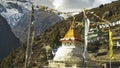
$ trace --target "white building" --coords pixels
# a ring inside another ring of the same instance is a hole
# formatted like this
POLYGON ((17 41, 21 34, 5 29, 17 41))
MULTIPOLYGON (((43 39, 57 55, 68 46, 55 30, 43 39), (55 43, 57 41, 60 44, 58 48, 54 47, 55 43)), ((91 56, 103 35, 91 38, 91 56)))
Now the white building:
MULTIPOLYGON (((81 42, 83 42, 80 36, 81 36, 74 26, 74 22, 73 24, 68 31, 64 37, 65 38, 60 39, 61 43, 62 41, 62 46, 60 47, 59 48, 56 53, 54 58, 52 59, 54 60, 50 60, 49 63, 49 67, 52 68, 69 68, 67 67, 74 68, 79 68, 83 67, 83 43, 81 42)), ((95 68, 96 64, 92 62, 88 62, 90 61, 89 55, 90 54, 86 53, 86 62, 85 60, 86 66, 91 66, 89 68, 94 68, 92 66, 94 66, 95 68)))

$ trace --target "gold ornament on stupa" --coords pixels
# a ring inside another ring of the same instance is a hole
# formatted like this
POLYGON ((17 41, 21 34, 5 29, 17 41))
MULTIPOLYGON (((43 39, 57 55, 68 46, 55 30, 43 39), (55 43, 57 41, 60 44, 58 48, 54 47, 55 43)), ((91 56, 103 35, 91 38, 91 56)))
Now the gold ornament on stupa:
POLYGON ((73 17, 73 20, 71 26, 68 31, 64 37, 64 38, 61 39, 61 41, 72 40, 81 41, 81 37, 79 36, 81 36, 79 32, 76 30, 75 25, 75 17, 73 17))

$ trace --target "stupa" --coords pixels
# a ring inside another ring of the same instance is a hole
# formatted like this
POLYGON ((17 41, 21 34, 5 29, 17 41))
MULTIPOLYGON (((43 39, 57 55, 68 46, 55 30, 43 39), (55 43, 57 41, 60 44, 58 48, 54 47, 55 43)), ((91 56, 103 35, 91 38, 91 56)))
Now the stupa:
MULTIPOLYGON (((52 68, 64 68, 68 67, 73 68, 82 67, 83 65, 83 42, 81 36, 81 35, 77 30, 75 27, 75 21, 74 19, 71 25, 71 26, 68 31, 64 37, 65 38, 60 39, 61 43, 62 41, 62 46, 58 48, 58 49, 53 59, 54 60, 49 60, 49 67, 52 68)), ((89 60, 89 55, 86 55, 86 60, 89 60)), ((87 52, 86 54, 88 54, 87 52)))

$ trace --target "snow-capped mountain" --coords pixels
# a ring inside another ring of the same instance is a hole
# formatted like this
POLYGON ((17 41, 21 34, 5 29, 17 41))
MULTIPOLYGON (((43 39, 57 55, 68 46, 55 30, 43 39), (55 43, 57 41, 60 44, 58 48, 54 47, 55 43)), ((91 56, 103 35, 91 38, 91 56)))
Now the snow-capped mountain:
MULTIPOLYGON (((31 14, 30 12, 31 8, 31 4, 29 2, 25 1, 6 1, 4 2, 0 2, 0 47, 2 52, 0 52, 0 60, 1 60, 9 54, 9 52, 13 49, 11 48, 16 48, 20 46, 21 42, 23 42, 24 43, 27 39, 28 28, 29 26, 28 27, 31 18, 31 14), (9 22, 9 26, 8 24, 9 22)), ((35 19, 35 24, 34 22, 35 28, 35 36, 38 36, 39 35, 47 29, 53 25, 62 21, 61 18, 62 17, 59 17, 56 13, 52 12, 46 11, 35 9, 35 15, 34 13, 35 19)))
MULTIPOLYGON (((24 1, 19 0, 21 1, 6 1, 2 3, 1 1, 0 6, 1 7, 0 10, 0 14, 4 17, 5 17, 8 22, 10 25, 12 29, 12 30, 17 37, 23 42, 25 42, 27 38, 28 25, 29 25, 31 14, 30 16, 31 12, 30 14, 31 8, 31 3, 27 1, 22 0, 24 1)), ((39 34, 47 29, 51 26, 57 23, 62 21, 62 18, 55 13, 53 12, 46 11, 40 10, 35 7, 35 15, 34 13, 35 17, 35 36, 39 35, 39 34)))
POLYGON ((0 13, 5 19, 6 17, 6 19, 12 28, 14 27, 23 15, 27 12, 29 12, 31 4, 29 2, 25 1, 24 2, 22 1, 0 1, 0 13))

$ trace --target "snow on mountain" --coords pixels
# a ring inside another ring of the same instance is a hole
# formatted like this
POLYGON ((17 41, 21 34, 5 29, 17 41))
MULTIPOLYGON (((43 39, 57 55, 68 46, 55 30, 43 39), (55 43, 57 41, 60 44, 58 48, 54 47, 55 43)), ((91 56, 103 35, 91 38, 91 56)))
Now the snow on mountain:
MULTIPOLYGON (((5 19, 6 17, 6 19, 11 27, 12 28, 14 28, 18 23, 20 19, 21 21, 21 17, 25 16, 23 15, 29 13, 31 9, 31 3, 29 1, 25 0, 16 0, 18 1, 14 0, 7 0, 5 1, 0 1, 0 13, 5 19)), ((65 17, 65 16, 66 15, 61 15, 59 16, 65 17)), ((39 8, 34 8, 37 9, 39 8)), ((67 18, 68 18, 68 16, 66 17, 67 18)), ((36 3, 35 5, 37 5, 36 3)))
POLYGON ((31 4, 30 3, 26 1, 27 2, 13 1, 4 1, 0 2, 0 13, 5 19, 6 17, 6 19, 12 28, 14 27, 23 15, 27 12, 29 12, 31 4))
MULTIPOLYGON (((12 30, 17 37, 23 42, 25 42, 27 37, 28 25, 29 24, 31 15, 30 16, 31 7, 31 3, 27 1, 22 0, 22 1, 20 0, 18 1, 8 1, 0 2, 0 13, 8 22, 12 29, 12 30)), ((62 21, 62 17, 58 16, 56 13, 47 11, 39 10, 36 6, 35 8, 35 36, 36 36, 43 32, 51 26, 62 21)))

